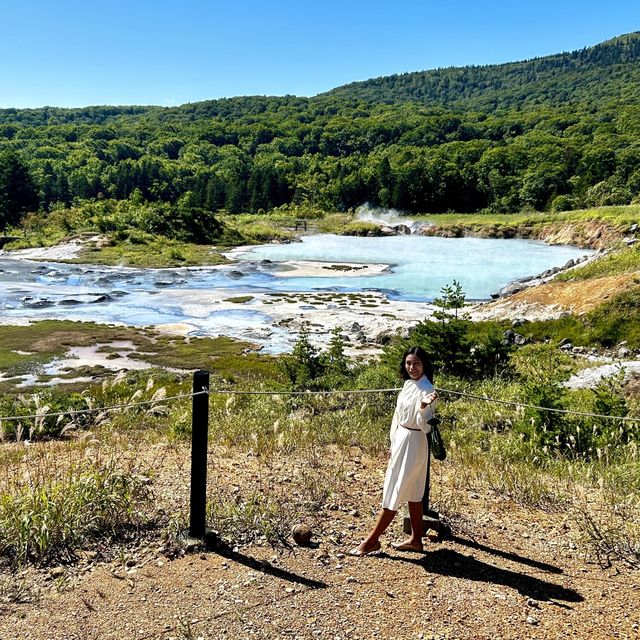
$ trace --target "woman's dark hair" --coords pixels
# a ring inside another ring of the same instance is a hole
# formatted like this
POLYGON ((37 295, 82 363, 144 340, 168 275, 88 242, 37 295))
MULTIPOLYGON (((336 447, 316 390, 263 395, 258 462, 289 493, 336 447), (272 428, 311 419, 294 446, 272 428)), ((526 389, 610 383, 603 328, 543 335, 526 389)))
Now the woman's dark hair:
POLYGON ((434 374, 433 365, 429 357, 423 348, 419 346, 412 346, 404 354, 400 363, 400 376, 405 380, 411 379, 405 367, 406 356, 413 355, 417 356, 423 365, 424 374, 433 385, 433 376, 434 374))

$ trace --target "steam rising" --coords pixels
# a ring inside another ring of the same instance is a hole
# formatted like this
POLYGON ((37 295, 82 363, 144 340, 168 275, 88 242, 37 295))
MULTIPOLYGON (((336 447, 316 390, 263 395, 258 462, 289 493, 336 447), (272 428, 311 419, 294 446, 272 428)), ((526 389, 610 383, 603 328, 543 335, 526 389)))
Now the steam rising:
POLYGON ((392 228, 401 225, 405 226, 413 233, 425 226, 431 226, 431 223, 419 222, 411 219, 394 209, 389 209, 372 207, 368 204, 364 204, 356 209, 356 219, 360 221, 370 222, 383 226, 392 228))

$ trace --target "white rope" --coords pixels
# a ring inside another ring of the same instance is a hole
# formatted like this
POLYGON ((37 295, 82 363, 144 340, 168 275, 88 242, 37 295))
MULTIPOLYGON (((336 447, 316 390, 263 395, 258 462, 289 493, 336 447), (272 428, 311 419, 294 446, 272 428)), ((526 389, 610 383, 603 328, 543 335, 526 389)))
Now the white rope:
POLYGON ((227 390, 209 390, 209 395, 216 394, 249 395, 338 395, 361 394, 375 393, 392 392, 398 392, 400 388, 389 388, 385 389, 370 389, 348 390, 313 391, 312 390, 296 391, 249 391, 227 390))
MULTIPOLYGON (((306 396, 317 395, 347 395, 398 392, 399 388, 383 388, 379 389, 315 391, 310 390, 300 391, 253 391, 231 390, 216 390, 206 389, 193 393, 181 394, 160 399, 127 404, 122 404, 90 409, 64 411, 60 412, 17 416, 0 417, 0 422, 53 417, 68 415, 73 416, 112 410, 159 404, 173 400, 197 396, 202 394, 213 395, 302 395, 306 396)), ((436 387, 438 392, 490 402, 523 408, 528 408, 570 415, 640 423, 640 418, 610 415, 554 408, 500 399, 436 387)))
POLYGON ((208 394, 208 390, 205 389, 194 393, 181 394, 158 399, 134 403, 113 405, 104 407, 100 407, 85 409, 63 411, 59 412, 34 414, 17 416, 0 417, 0 424, 4 421, 12 421, 35 418, 42 418, 62 416, 68 415, 72 416, 81 415, 105 411, 109 411, 117 409, 122 409, 140 406, 154 405, 173 400, 208 394))
POLYGON ((249 391, 227 390, 214 390, 204 389, 198 392, 193 393, 181 394, 160 399, 124 404, 114 405, 89 409, 72 410, 48 413, 32 414, 17 416, 0 417, 0 424, 4 421, 12 421, 53 417, 63 416, 67 415, 74 416, 118 409, 123 409, 140 406, 154 405, 172 400, 192 397, 205 394, 209 395, 216 394, 255 395, 316 395, 369 393, 388 392, 396 392, 400 390, 394 387, 389 389, 352 390, 314 391, 309 390, 305 391, 283 391, 279 392, 271 391, 249 391))
POLYGON ((480 400, 519 407, 536 409, 551 412, 581 416, 633 422, 640 422, 640 418, 636 418, 623 416, 616 416, 586 412, 582 412, 565 409, 561 409, 503 400, 486 396, 482 396, 468 393, 444 389, 437 389, 438 391, 464 397, 468 397, 480 400))
MULTIPOLYGON (((588 417, 635 422, 640 422, 640 418, 636 418, 575 411, 566 409, 559 409, 505 400, 435 387, 438 392, 451 394, 496 403, 525 408, 531 408, 544 411, 588 417)), ((304 391, 248 391, 226 390, 209 390, 209 394, 248 395, 324 395, 370 393, 397 392, 401 389, 395 388, 387 388, 385 389, 349 390, 315 391, 308 390, 304 391)))

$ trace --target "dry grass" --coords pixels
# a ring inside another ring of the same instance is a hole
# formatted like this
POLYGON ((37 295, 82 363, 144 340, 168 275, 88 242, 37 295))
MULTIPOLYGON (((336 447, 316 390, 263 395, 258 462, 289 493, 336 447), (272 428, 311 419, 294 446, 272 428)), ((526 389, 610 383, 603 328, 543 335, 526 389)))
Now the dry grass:
MULTIPOLYGON (((184 406, 163 417, 122 412, 93 430, 72 434, 70 439, 23 445, 6 444, 0 448, 0 491, 5 509, 0 508, 0 541, 5 552, 23 561, 72 561, 75 549, 92 544, 102 536, 114 536, 119 529, 154 523, 156 536, 177 540, 187 521, 190 468, 189 446, 190 414, 184 406), (80 514, 95 508, 95 529, 80 531, 80 514), (100 509, 117 515, 110 520, 101 520, 100 509)), ((388 398, 291 398, 280 396, 211 397, 209 472, 209 524, 231 543, 259 542, 286 547, 292 524, 305 520, 321 531, 327 524, 329 506, 342 503, 355 477, 367 478, 368 490, 377 495, 381 484, 387 444, 388 398)), ((605 474, 578 462, 527 460, 518 455, 518 442, 509 432, 518 412, 473 402, 462 412, 457 403, 457 422, 445 425, 444 434, 449 450, 445 463, 433 462, 431 502, 451 523, 461 519, 463 498, 468 493, 502 496, 518 504, 546 511, 566 510, 579 526, 582 548, 613 561, 631 562, 638 546, 638 522, 628 517, 629 526, 621 526, 621 515, 629 513, 639 491, 614 473, 605 474), (577 497, 597 489, 598 500, 584 504, 577 497)), ((498 391, 508 398, 513 390, 507 383, 498 391)), ((629 468, 638 468, 630 450, 629 468)), ((450 414, 442 405, 443 417, 450 414)))
POLYGON ((508 299, 514 303, 538 304, 547 306, 558 305, 577 314, 583 314, 596 308, 609 299, 619 294, 637 287, 638 272, 585 280, 579 280, 563 282, 559 281, 554 281, 518 292, 508 299))
POLYGON ((27 562, 48 563, 73 560, 76 550, 99 538, 117 535, 120 531, 143 524, 147 518, 145 511, 150 499, 147 471, 136 458, 116 448, 103 448, 95 438, 65 443, 43 443, 26 447, 17 445, 3 448, 0 464, 0 554, 12 567, 18 567, 27 562))

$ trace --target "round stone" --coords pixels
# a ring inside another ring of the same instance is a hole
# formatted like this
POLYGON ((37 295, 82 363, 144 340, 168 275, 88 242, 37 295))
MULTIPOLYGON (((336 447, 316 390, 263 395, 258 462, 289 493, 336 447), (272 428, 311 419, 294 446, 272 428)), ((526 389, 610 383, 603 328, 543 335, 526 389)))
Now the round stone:
POLYGON ((293 539, 297 545, 301 546, 305 546, 309 544, 311 540, 312 536, 312 531, 307 525, 303 524, 298 524, 293 527, 292 531, 292 535, 293 539))

